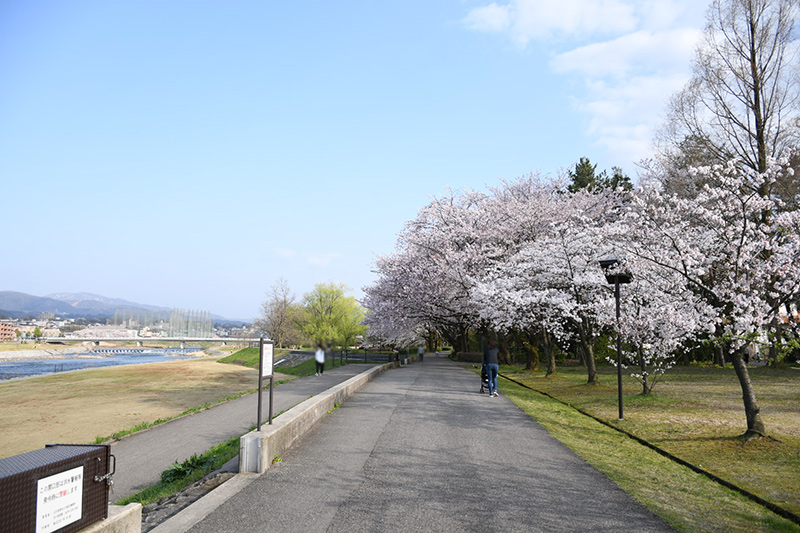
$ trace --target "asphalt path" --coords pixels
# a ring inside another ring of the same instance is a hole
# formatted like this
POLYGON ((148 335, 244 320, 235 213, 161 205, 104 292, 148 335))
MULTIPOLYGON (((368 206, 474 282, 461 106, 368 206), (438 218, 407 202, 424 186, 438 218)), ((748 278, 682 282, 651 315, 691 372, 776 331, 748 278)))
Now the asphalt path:
POLYGON ((277 463, 189 530, 194 533, 294 531, 404 531, 460 532, 465 531, 525 531, 664 532, 673 530, 555 439, 504 396, 492 398, 480 393, 479 376, 446 359, 428 356, 424 361, 382 373, 320 422, 277 463))
MULTIPOLYGON (((116 460, 116 470, 111 498, 112 502, 131 495, 160 481, 160 474, 175 462, 181 463, 195 454, 202 454, 214 446, 231 438, 248 432, 257 421, 258 407, 258 393, 252 393, 193 414, 185 416, 134 434, 112 444, 111 451, 116 460)), ((375 365, 351 364, 345 366, 326 370, 322 376, 309 376, 276 386, 273 390, 273 416, 362 372, 375 365)), ((266 424, 269 413, 269 389, 262 392, 262 423, 266 424)))

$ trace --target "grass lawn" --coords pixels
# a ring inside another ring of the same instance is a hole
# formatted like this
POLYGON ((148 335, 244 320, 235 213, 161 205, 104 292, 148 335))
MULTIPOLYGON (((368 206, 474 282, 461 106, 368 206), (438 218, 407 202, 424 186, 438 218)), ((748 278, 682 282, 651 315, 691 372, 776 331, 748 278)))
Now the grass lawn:
MULTIPOLYGON (((259 368, 260 352, 259 348, 243 348, 219 360, 220 363, 239 365, 258 370, 259 368)), ((276 360, 289 351, 287 350, 276 349, 274 355, 276 360)))
POLYGON ((159 501, 172 495, 184 489, 196 481, 220 468, 229 460, 238 455, 240 437, 233 437, 227 441, 219 444, 199 456, 195 455, 182 463, 174 463, 173 466, 163 472, 161 481, 135 494, 116 501, 115 505, 126 505, 133 502, 137 502, 145 506, 151 503, 159 501))
MULTIPOLYGON (((601 384, 588 385, 586 371, 580 367, 560 367, 557 376, 546 378, 543 373, 525 372, 513 367, 502 367, 501 373, 626 430, 685 460, 796 514, 800 514, 800 372, 790 369, 750 368, 763 418, 770 437, 744 443, 739 437, 746 429, 740 389, 733 370, 690 366, 671 369, 650 396, 640 395, 641 388, 633 378, 623 378, 624 420, 618 422, 616 379, 616 369, 609 367, 600 367, 601 384)), ((555 416, 549 410, 577 412, 565 406, 545 409, 535 403, 545 401, 543 396, 506 382, 501 387, 510 397, 555 434, 563 433, 567 444, 643 502, 665 500, 656 505, 658 513, 666 518, 676 514, 678 524, 685 523, 684 531, 800 531, 799 527, 784 521, 768 511, 763 514, 749 510, 750 503, 737 495, 729 504, 726 488, 721 493, 695 488, 698 475, 685 468, 662 470, 653 463, 641 446, 635 444, 630 451, 615 444, 593 450, 600 436, 613 431, 590 419, 578 417, 567 421, 547 420, 555 416), (632 490, 627 485, 643 482, 644 488, 632 490), (613 464, 602 466, 603 458, 609 458, 613 464)), ((616 440, 633 444, 633 440, 617 434, 616 440)))
MULTIPOLYGON (((258 348, 245 348, 229 356, 223 358, 219 360, 222 363, 235 364, 255 369, 259 369, 259 358, 260 356, 258 348)), ((313 375, 316 372, 315 361, 313 357, 293 366, 280 366, 278 370, 282 373, 297 377, 301 377, 313 375)), ((338 356, 326 359, 325 368, 335 368, 349 363, 338 356)), ((290 351, 289 350, 277 349, 274 356, 275 361, 290 351)), ((354 363, 358 360, 354 358, 354 363)))

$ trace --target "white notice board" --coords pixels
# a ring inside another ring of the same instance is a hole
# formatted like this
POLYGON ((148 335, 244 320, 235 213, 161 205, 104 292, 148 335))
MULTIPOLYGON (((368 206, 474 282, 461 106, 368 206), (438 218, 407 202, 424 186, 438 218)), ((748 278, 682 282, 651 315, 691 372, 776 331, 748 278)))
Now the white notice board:
POLYGON ((274 344, 272 341, 263 340, 262 343, 262 377, 272 377, 273 375, 274 344))
POLYGON ((82 518, 83 481, 83 466, 71 469, 37 481, 36 533, 52 532, 62 528, 69 524, 78 521, 82 518))

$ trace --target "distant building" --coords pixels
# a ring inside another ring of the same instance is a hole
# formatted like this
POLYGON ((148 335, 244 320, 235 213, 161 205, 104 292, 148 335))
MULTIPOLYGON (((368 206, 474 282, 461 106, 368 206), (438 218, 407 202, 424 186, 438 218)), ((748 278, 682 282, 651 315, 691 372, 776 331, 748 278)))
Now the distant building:
POLYGON ((0 341, 9 340, 13 340, 16 336, 14 324, 0 322, 0 341))
POLYGON ((28 324, 21 324, 16 327, 16 329, 17 329, 22 333, 28 336, 29 337, 33 337, 34 332, 37 326, 28 324))
POLYGON ((84 338, 137 338, 138 334, 137 330, 128 329, 123 327, 110 325, 111 326, 95 326, 73 332, 71 337, 84 338))

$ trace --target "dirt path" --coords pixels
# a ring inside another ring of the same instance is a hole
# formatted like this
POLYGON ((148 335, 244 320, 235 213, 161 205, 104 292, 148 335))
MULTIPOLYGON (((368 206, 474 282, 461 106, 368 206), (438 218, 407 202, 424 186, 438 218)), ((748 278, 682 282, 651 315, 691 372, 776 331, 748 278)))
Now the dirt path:
MULTIPOLYGON (((98 436, 107 436, 115 432, 131 428, 141 423, 176 416, 194 407, 213 402, 241 392, 257 388, 258 371, 244 367, 218 363, 216 358, 112 367, 51 375, 19 381, 0 383, 0 458, 40 448, 49 443, 93 443, 98 436)), ((277 374, 275 381, 291 377, 277 374)))

